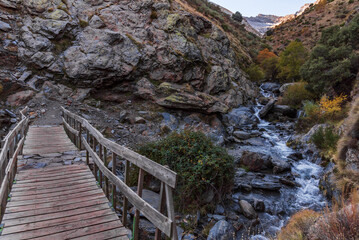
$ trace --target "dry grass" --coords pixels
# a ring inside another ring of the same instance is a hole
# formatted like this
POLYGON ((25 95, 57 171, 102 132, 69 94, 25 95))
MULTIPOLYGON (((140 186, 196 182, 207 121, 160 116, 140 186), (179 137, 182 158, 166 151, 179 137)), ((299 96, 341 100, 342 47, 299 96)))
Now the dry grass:
POLYGON ((349 199, 348 203, 344 203, 344 199, 341 204, 335 203, 332 210, 326 209, 324 216, 320 218, 317 222, 315 226, 314 234, 313 238, 320 240, 355 240, 359 238, 359 198, 357 190, 353 190, 349 199), (340 210, 338 210, 340 205, 344 207, 340 210))
POLYGON ((293 215, 287 225, 282 229, 277 238, 279 240, 359 240, 359 195, 357 190, 353 189, 346 200, 345 196, 346 196, 345 192, 342 193, 342 198, 341 202, 334 202, 331 209, 328 207, 321 213, 310 210, 303 210, 293 215))
POLYGON ((352 99, 354 99, 351 104, 351 108, 349 112, 348 116, 343 125, 344 127, 344 133, 338 143, 337 148, 337 152, 335 157, 335 161, 338 167, 339 172, 338 177, 338 183, 340 188, 344 186, 349 187, 359 187, 359 173, 346 169, 346 154, 349 148, 357 148, 358 140, 353 138, 350 133, 354 131, 359 131, 359 94, 352 99))
POLYGON ((318 213, 312 210, 307 209, 299 212, 293 215, 288 223, 281 231, 278 236, 278 240, 300 240, 309 239, 305 236, 308 236, 309 230, 310 228, 320 216, 320 213, 318 213))

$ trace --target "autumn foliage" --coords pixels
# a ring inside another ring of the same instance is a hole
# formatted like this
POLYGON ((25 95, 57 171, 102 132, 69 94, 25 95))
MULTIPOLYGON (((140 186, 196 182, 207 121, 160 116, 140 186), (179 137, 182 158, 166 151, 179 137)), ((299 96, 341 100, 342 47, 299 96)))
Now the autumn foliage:
POLYGON ((270 49, 266 48, 264 49, 258 53, 257 60, 257 61, 260 65, 264 60, 271 58, 276 57, 278 56, 274 53, 268 50, 270 49))
POLYGON ((321 98, 319 105, 320 105, 321 112, 324 114, 333 115, 336 113, 341 111, 342 109, 342 107, 341 107, 343 103, 347 98, 347 96, 346 95, 342 95, 335 97, 331 100, 325 95, 321 98))

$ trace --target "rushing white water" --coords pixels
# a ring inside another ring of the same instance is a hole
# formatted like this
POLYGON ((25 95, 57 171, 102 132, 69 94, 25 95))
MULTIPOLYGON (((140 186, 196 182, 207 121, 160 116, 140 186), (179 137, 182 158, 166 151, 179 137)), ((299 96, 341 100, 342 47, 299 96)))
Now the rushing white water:
MULTIPOLYGON (((278 232, 288 219, 290 215, 300 210, 308 208, 317 210, 323 208, 327 203, 320 191, 319 186, 319 178, 323 170, 322 167, 309 161, 309 157, 303 154, 304 158, 303 160, 292 162, 291 172, 295 177, 295 181, 299 186, 290 190, 286 189, 281 191, 281 198, 285 202, 281 203, 286 205, 287 215, 284 219, 271 226, 272 232, 278 232)), ((254 108, 255 110, 255 115, 259 120, 258 127, 264 129, 262 137, 268 139, 272 146, 269 152, 275 154, 284 160, 289 161, 288 156, 296 151, 288 147, 286 143, 289 137, 282 133, 286 130, 280 130, 275 126, 269 122, 264 120, 259 117, 259 112, 264 106, 258 103, 254 108)), ((267 97, 276 97, 273 93, 265 91, 261 89, 262 96, 267 97)), ((265 239, 266 231, 261 234, 254 236, 251 239, 255 240, 260 239, 265 239)), ((263 152, 269 153, 267 149, 261 152, 263 152)), ((267 213, 266 217, 270 218, 267 213)), ((259 148, 258 152, 262 151, 259 148)))

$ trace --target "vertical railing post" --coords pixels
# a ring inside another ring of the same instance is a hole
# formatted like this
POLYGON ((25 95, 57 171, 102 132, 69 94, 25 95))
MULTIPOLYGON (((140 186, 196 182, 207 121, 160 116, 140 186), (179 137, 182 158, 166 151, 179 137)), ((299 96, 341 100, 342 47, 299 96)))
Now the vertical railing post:
MULTIPOLYGON (((112 204, 115 211, 116 209, 116 185, 112 183, 112 204)), ((116 162, 117 156, 113 151, 112 156, 112 172, 115 176, 116 174, 116 162)), ((126 224, 124 223, 123 223, 124 225, 126 224)))
MULTIPOLYGON (((143 184, 144 178, 144 174, 145 174, 144 170, 140 168, 139 173, 138 182, 137 191, 137 195, 140 197, 142 197, 143 184)), ((134 234, 134 240, 138 240, 139 238, 139 228, 140 212, 137 208, 136 210, 134 220, 135 221, 134 234)))
MULTIPOLYGON (((102 162, 103 162, 103 150, 102 152, 103 145, 102 147, 101 143, 99 143, 99 157, 102 162)), ((103 184, 101 183, 103 183, 102 179, 103 181, 103 178, 101 170, 99 170, 99 182, 102 189, 103 189, 103 184)))
MULTIPOLYGON (((90 130, 86 129, 86 138, 87 142, 91 147, 90 143, 90 140, 89 131, 90 130)), ((89 153, 87 149, 86 150, 86 163, 89 167, 89 153)))
POLYGON ((175 213, 174 209, 172 192, 172 188, 166 184, 165 185, 166 200, 167 214, 168 218, 172 221, 172 230, 171 239, 178 240, 177 230, 176 226, 175 217, 175 213))
MULTIPOLYGON (((123 205, 123 212, 122 221, 124 226, 128 225, 127 224, 127 216, 128 204, 128 200, 124 194, 123 205)), ((127 160, 125 160, 125 175, 124 179, 126 186, 128 186, 129 176, 129 161, 127 160)))
MULTIPOLYGON (((97 166, 94 160, 94 174, 96 181, 98 181, 97 170, 98 167, 97 166)), ((96 142, 96 138, 94 137, 92 137, 93 141, 93 150, 96 154, 96 144, 97 146, 96 142)))
MULTIPOLYGON (((105 179, 105 193, 108 200, 110 200, 109 197, 109 184, 108 179, 105 175, 104 177, 105 179)), ((107 150, 105 146, 103 149, 103 156, 104 164, 106 168, 108 167, 107 156, 107 150)))
POLYGON ((79 143, 79 149, 81 152, 82 148, 82 138, 81 140, 82 134, 82 125, 79 121, 78 125, 79 123, 79 137, 78 135, 79 143))
MULTIPOLYGON (((161 183, 160 194, 160 199, 159 212, 162 213, 164 212, 165 202, 165 185, 162 181, 161 183)), ((155 236, 155 240, 161 240, 161 233, 160 229, 156 228, 155 236)))

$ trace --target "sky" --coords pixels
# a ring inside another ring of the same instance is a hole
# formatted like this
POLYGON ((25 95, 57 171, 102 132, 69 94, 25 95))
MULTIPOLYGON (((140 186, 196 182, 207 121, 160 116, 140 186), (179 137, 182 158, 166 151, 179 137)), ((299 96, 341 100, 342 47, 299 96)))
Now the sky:
POLYGON ((280 16, 283 16, 297 12, 303 5, 307 3, 312 3, 316 0, 209 0, 220 5, 234 12, 238 11, 242 13, 242 15, 248 17, 252 16, 256 16, 261 13, 262 14, 268 14, 280 16))

